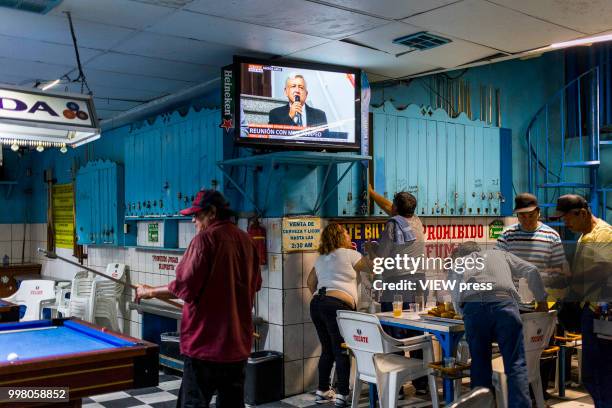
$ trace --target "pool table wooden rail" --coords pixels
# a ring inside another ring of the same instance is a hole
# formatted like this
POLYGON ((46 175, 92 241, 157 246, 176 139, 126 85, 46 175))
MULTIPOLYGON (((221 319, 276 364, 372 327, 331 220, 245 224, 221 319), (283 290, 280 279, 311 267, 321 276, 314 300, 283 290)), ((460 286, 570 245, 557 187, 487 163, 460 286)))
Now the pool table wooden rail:
MULTIPOLYGON (((0 362, 0 387, 33 387, 37 386, 54 387, 69 387, 70 399, 75 400, 88 396, 130 389, 154 386, 158 385, 159 355, 159 348, 157 344, 138 339, 108 330, 104 333, 138 344, 133 346, 123 347, 112 347, 108 349, 75 353, 66 355, 50 356, 11 362, 0 362)), ((101 330, 101 328, 77 319, 71 320, 96 330, 101 330)), ((40 406, 38 403, 31 406, 40 406)), ((58 323, 56 318, 54 325, 58 323)))

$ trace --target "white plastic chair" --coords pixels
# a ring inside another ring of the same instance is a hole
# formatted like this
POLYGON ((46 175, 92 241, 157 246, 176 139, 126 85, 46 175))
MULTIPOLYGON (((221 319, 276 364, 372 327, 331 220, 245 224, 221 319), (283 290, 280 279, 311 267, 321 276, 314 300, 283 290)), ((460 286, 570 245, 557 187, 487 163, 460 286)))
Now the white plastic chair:
POLYGON ((17 291, 12 295, 2 300, 4 300, 16 304, 26 306, 26 311, 24 316, 20 321, 27 321, 38 320, 41 318, 42 304, 47 304, 55 302, 55 281, 49 280, 24 280, 17 291))
POLYGON ((433 408, 438 407, 438 398, 435 380, 428 365, 433 359, 432 336, 428 334, 402 339, 395 339, 384 332, 377 317, 370 314, 348 311, 337 311, 337 318, 338 325, 345 342, 355 357, 356 367, 352 395, 352 407, 357 408, 362 387, 364 382, 377 384, 379 389, 379 396, 381 407, 395 407, 399 388, 405 380, 410 380, 429 375, 429 384, 433 408), (407 358, 401 355, 391 354, 398 352, 408 351, 423 349, 423 359, 407 358))
MULTIPOLYGON (((528 373, 528 380, 536 400, 536 406, 539 408, 545 408, 545 403, 543 394, 544 390, 542 384, 540 373, 540 359, 542 352, 548 345, 554 329, 556 321, 556 311, 551 311, 547 313, 541 312, 522 314, 525 356, 528 373)), ((492 360, 493 376, 493 384, 495 388, 497 407, 504 408, 508 406, 508 396, 507 379, 504 370, 503 360, 501 356, 492 360)))
POLYGON ((448 408, 495 408, 495 403, 492 392, 488 388, 482 387, 477 387, 468 393, 461 397, 451 404, 448 408))
MULTIPOLYGON (((111 329, 117 331, 119 330, 118 321, 118 301, 121 297, 124 291, 125 285, 110 280, 102 276, 97 275, 93 280, 92 289, 90 296, 90 304, 88 320, 95 323, 99 323, 99 321, 107 321, 111 329)), ((113 263, 107 266, 106 274, 123 282, 126 281, 127 275, 125 265, 113 263)))
POLYGON ((91 321, 89 319, 90 297, 92 289, 93 277, 88 271, 78 271, 75 275, 72 281, 70 292, 70 300, 62 305, 58 305, 57 310, 63 317, 76 317, 85 320, 91 321))

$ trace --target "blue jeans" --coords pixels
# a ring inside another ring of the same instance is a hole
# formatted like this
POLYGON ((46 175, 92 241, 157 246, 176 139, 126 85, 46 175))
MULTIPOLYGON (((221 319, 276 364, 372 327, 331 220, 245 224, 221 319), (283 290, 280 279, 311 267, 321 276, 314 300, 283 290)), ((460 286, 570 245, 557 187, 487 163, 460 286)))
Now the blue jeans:
POLYGON ((505 372, 508 384, 508 408, 531 407, 527 367, 525 357, 522 323, 516 302, 512 299, 484 302, 466 302, 463 307, 463 314, 467 340, 472 358, 471 373, 471 387, 483 386, 492 389, 492 342, 498 342, 503 359, 505 372))
POLYGON ((588 306, 585 306, 582 312, 581 320, 582 332, 582 380, 586 388, 593 399, 596 408, 608 408, 612 407, 612 340, 601 339, 594 333, 593 322, 595 315, 588 306))

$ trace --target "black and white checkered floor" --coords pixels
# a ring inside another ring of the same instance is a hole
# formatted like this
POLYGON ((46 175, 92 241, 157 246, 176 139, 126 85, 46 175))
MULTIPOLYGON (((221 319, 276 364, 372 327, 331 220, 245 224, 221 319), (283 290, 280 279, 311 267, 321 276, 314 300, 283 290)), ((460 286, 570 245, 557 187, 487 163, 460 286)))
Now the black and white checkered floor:
POLYGON ((105 394, 83 399, 83 408, 128 408, 132 407, 147 408, 151 407, 158 408, 174 408, 176 405, 177 396, 180 388, 181 378, 177 376, 162 374, 160 373, 158 386, 154 387, 131 390, 105 394))
MULTIPOLYGON (((171 408, 175 407, 181 381, 181 377, 160 373, 159 385, 155 387, 104 394, 83 399, 83 408, 171 408)), ((568 390, 565 399, 554 397, 547 401, 548 406, 556 408, 594 408, 593 402, 584 389, 577 387, 568 390)), ((314 397, 313 393, 307 393, 259 406, 263 408, 309 408, 317 406, 314 402, 314 397)), ((422 407, 431 406, 430 401, 414 397, 409 400, 402 401, 401 405, 416 407, 422 407)), ((360 401, 360 407, 367 407, 369 403, 365 395, 360 401)), ((464 391, 468 392, 468 384, 464 384, 464 391)), ((326 407, 333 407, 332 403, 326 407)))

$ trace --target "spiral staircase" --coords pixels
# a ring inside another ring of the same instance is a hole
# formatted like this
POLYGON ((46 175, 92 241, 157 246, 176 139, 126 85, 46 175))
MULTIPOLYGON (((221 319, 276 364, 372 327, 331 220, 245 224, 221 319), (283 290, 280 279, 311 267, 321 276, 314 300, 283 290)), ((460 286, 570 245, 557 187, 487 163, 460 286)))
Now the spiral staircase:
MULTIPOLYGON (((612 208, 608 207, 609 195, 612 191, 612 64, 607 63, 595 66, 572 80, 556 92, 548 102, 540 108, 530 122, 526 132, 526 141, 528 148, 528 180, 529 190, 537 196, 545 218, 552 214, 556 206, 556 200, 560 195, 572 193, 582 195, 589 201, 592 211, 597 217, 608 218, 612 213, 612 208)), ((563 222, 546 222, 552 226, 561 226, 563 222)))

